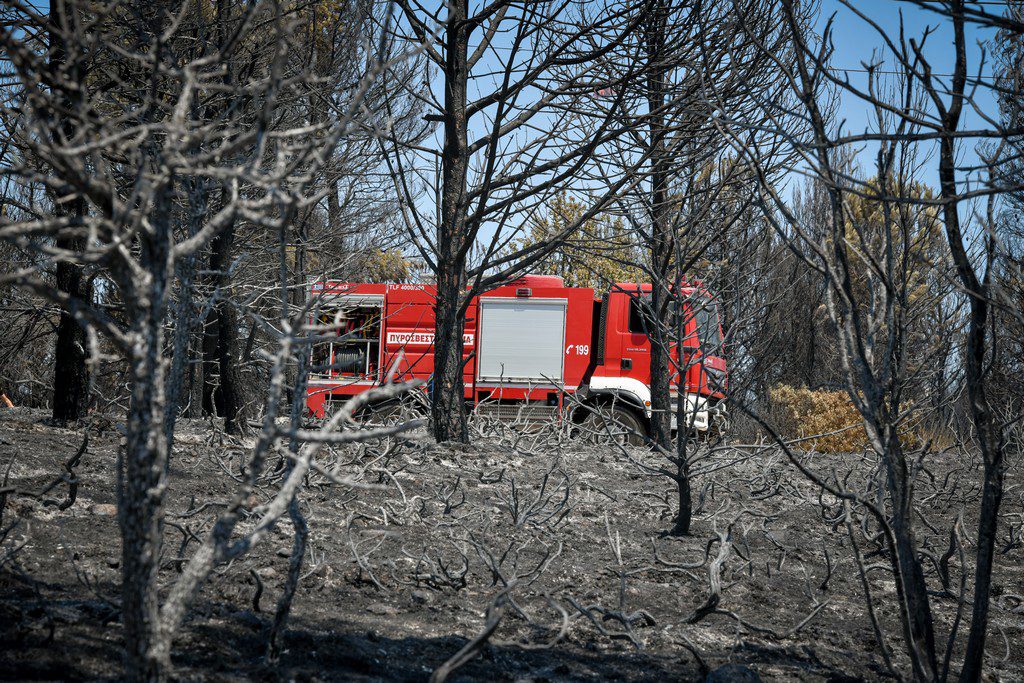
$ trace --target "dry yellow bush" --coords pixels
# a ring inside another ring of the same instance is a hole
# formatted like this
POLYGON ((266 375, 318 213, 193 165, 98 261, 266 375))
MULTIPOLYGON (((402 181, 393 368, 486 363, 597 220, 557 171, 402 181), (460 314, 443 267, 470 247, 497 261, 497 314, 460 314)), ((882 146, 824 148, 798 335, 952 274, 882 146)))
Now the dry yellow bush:
MULTIPOLYGON (((777 384, 770 392, 776 424, 782 436, 789 439, 802 439, 820 434, 828 435, 810 439, 800 444, 803 448, 830 453, 854 452, 862 450, 868 443, 861 416, 845 391, 813 390, 777 384)), ((901 427, 900 442, 906 448, 917 448, 929 443, 933 448, 948 444, 949 439, 944 430, 925 427, 918 414, 915 419, 907 419, 901 427)))
POLYGON ((790 438, 804 438, 820 434, 828 434, 802 443, 803 448, 832 453, 861 451, 867 442, 860 414, 854 406, 846 392, 840 391, 813 390, 785 385, 778 385, 770 390, 770 399, 775 408, 777 423, 783 436, 790 438))

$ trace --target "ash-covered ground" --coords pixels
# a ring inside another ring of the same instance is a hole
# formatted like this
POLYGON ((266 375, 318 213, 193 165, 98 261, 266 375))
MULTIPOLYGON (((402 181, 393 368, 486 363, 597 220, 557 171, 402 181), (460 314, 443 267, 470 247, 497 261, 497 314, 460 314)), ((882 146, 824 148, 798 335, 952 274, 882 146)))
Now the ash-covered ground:
MULTIPOLYGON (((891 677, 872 626, 851 538, 856 540, 878 620, 891 650, 892 667, 905 672, 893 578, 882 548, 868 540, 877 530, 844 521, 843 506, 810 482, 774 447, 718 446, 700 453, 694 467, 695 520, 691 537, 667 537, 677 503, 672 481, 640 468, 614 445, 590 445, 551 430, 528 434, 514 427, 477 423, 473 446, 437 446, 422 434, 320 454, 318 466, 374 486, 363 490, 332 484, 322 474, 311 474, 300 501, 309 529, 309 545, 279 664, 264 663, 266 635, 287 571, 293 533, 287 521, 249 555, 219 568, 204 587, 175 643, 174 664, 181 679, 423 680, 485 627, 487 609, 502 619, 487 645, 448 680, 702 680, 713 670, 719 681, 753 673, 766 680, 871 680, 891 677)), ((73 505, 59 511, 69 489, 63 482, 41 498, 9 493, 4 504, 2 528, 15 524, 0 548, 0 677, 7 679, 114 679, 122 674, 116 481, 117 417, 92 419, 88 446, 73 473, 80 482, 73 505)), ((206 422, 184 421, 171 462, 163 574, 170 583, 235 487, 248 442, 226 438, 206 422)), ((919 529, 939 637, 944 639, 957 615, 960 553, 947 557, 950 524, 965 508, 962 534, 969 559, 979 473, 967 454, 931 456, 918 479, 919 529)), ((994 680, 1024 680, 1024 552, 1012 528, 1024 521, 1018 468, 1008 475, 1005 537, 997 559, 987 674, 994 680)), ((0 473, 8 470, 6 487, 36 493, 55 479, 82 444, 84 430, 49 426, 40 411, 17 409, 0 413, 0 473)), ((871 462, 858 456, 808 455, 807 465, 854 487, 877 475, 871 462)), ((630 456, 654 467, 667 465, 649 450, 631 449, 630 456)), ((269 471, 261 482, 267 497, 280 476, 269 471)))

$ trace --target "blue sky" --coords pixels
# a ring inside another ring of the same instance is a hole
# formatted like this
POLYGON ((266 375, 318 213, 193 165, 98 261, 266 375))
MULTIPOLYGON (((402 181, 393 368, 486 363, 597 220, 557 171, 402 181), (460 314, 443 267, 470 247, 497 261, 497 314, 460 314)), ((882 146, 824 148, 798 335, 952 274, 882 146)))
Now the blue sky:
MULTIPOLYGON (((819 27, 823 28, 826 21, 834 15, 833 32, 834 52, 832 62, 835 69, 849 69, 849 78, 855 85, 862 86, 867 83, 863 63, 881 58, 883 71, 892 71, 898 68, 894 58, 881 50, 884 43, 878 31, 837 0, 821 0, 819 27)), ((924 52, 935 74, 949 74, 953 66, 953 41, 948 19, 905 2, 894 0, 855 0, 857 9, 867 15, 893 38, 898 38, 902 13, 906 38, 920 38, 930 26, 936 28, 925 43, 924 52)), ((844 120, 844 132, 855 133, 870 130, 872 123, 870 106, 848 94, 841 99, 840 118, 844 120)), ((487 74, 475 81, 470 88, 474 95, 492 92, 497 86, 500 73, 496 58, 490 54, 477 66, 487 74)), ((969 73, 976 73, 982 58, 982 45, 994 37, 994 32, 968 26, 969 73)), ((993 118, 997 115, 996 100, 989 91, 979 91, 974 104, 993 118)), ((919 173, 920 180, 932 186, 937 186, 936 162, 934 157, 925 159, 919 173)), ((865 144, 858 156, 861 172, 866 176, 873 175, 874 150, 865 144)), ((420 197, 416 204, 425 218, 432 218, 435 212, 432 193, 420 197)), ((963 127, 979 127, 984 125, 982 118, 968 106, 963 117, 963 127)), ((961 144, 960 158, 963 162, 970 163, 977 158, 969 141, 961 144)), ((503 35, 496 38, 497 50, 504 50, 508 37, 503 35)), ((439 80, 430 85, 439 100, 443 91, 439 80)), ((478 134, 484 132, 479 119, 474 119, 471 129, 478 134)), ((993 69, 990 54, 982 71, 987 77, 993 69)), ((485 223, 481 236, 486 240, 493 232, 493 228, 485 223)), ((920 157, 926 157, 931 146, 922 143, 920 157)), ((509 224, 514 228, 523 224, 525 219, 521 216, 509 224)), ((577 180, 577 189, 583 190, 588 182, 581 178, 577 180)), ((786 185, 795 186, 796 176, 791 174, 786 185)), ((999 6, 987 6, 988 11, 999 12, 999 6)), ((597 0, 591 7, 599 6, 605 0, 597 0)), ((474 6, 485 0, 473 0, 474 6)))
MULTIPOLYGON (((900 0, 854 0, 855 6, 875 21, 891 36, 898 37, 901 12, 907 37, 920 37, 928 26, 937 27, 925 45, 925 53, 936 73, 949 74, 953 61, 952 31, 944 18, 900 0)), ((849 76, 853 84, 862 85, 866 82, 862 62, 872 60, 872 51, 883 45, 878 32, 837 0, 820 0, 820 27, 833 15, 834 67, 851 69, 849 76)), ((841 102, 840 117, 845 120, 846 132, 860 132, 870 127, 870 107, 848 94, 841 102)), ((968 25, 969 72, 976 73, 982 60, 982 45, 994 37, 993 31, 968 25)), ((994 118, 997 114, 996 100, 989 91, 979 90, 974 104, 994 118)), ((968 107, 964 116, 964 127, 985 126, 982 117, 968 107)), ((928 163, 923 170, 923 181, 936 185, 935 163, 928 163)), ((872 159, 871 148, 866 148, 860 156, 863 170, 870 174, 872 159)), ((962 159, 969 162, 976 157, 970 145, 965 143, 961 150, 962 159)), ((993 72, 992 55, 986 54, 982 72, 987 76, 993 72)), ((1002 9, 994 0, 988 0, 985 9, 995 14, 1002 9)), ((882 54, 887 70, 895 67, 892 57, 882 54)), ((48 10, 49 0, 39 0, 34 4, 43 11, 48 10)))
MULTIPOLYGON (((954 59, 953 36, 949 21, 939 15, 896 0, 860 0, 855 3, 858 10, 869 16, 894 39, 899 37, 901 11, 906 38, 919 38, 929 26, 936 28, 925 44, 924 53, 936 74, 951 74, 954 59)), ((833 63, 837 68, 862 69, 862 62, 872 61, 872 50, 884 44, 876 30, 837 0, 822 0, 819 23, 823 27, 828 18, 834 16, 833 31, 834 52, 833 63)), ((979 67, 984 76, 991 76, 994 70, 990 46, 983 45, 995 37, 994 31, 967 25, 968 73, 977 75, 979 67)), ((846 120, 845 130, 852 133, 864 131, 869 126, 870 107, 848 94, 842 101, 839 115, 846 120)), ((989 116, 997 116, 997 103, 990 90, 978 89, 974 105, 989 116)), ((969 106, 964 113, 962 128, 986 126, 982 116, 969 106)), ((934 184, 938 181, 933 162, 923 168, 926 183, 934 184)), ((961 147, 961 158, 967 162, 977 158, 969 143, 961 147)), ((850 71, 850 81, 859 86, 866 84, 866 74, 850 71)), ((896 64, 891 56, 881 53, 886 69, 892 70, 896 64)), ((1001 9, 997 4, 984 8, 996 14, 1001 9)), ((870 154, 862 155, 862 163, 871 164, 870 154)))

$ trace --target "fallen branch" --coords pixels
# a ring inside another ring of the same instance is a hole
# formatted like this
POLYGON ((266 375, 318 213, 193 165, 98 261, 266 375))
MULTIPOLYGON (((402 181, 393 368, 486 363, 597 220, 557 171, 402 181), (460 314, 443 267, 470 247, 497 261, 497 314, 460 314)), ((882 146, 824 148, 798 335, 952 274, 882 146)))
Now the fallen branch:
POLYGON ((484 629, 457 652, 434 671, 430 678, 430 683, 442 683, 457 669, 472 659, 486 644, 498 627, 505 614, 505 607, 507 603, 507 595, 515 584, 510 584, 497 594, 487 609, 484 629))

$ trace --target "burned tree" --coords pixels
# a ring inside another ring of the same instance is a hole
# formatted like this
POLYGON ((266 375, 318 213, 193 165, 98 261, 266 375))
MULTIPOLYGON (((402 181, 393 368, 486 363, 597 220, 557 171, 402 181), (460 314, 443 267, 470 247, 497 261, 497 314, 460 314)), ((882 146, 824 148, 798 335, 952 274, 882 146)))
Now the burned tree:
MULTIPOLYGON (((62 421, 72 421, 84 417, 88 402, 88 371, 86 363, 86 337, 84 328, 69 310, 62 309, 56 335, 53 386, 53 418, 62 421)), ((49 70, 70 82, 84 83, 86 79, 86 66, 80 56, 71 54, 78 47, 66 40, 79 22, 75 5, 55 2, 50 5, 48 38, 49 46, 49 70)), ((74 111, 80 105, 81 93, 71 89, 61 91, 63 100, 47 113, 52 139, 70 141, 76 137, 74 111)), ((68 260, 58 260, 55 266, 56 287, 65 295, 81 301, 89 301, 89 286, 85 279, 82 267, 68 260)), ((56 216, 66 216, 71 223, 82 225, 86 209, 85 199, 80 196, 65 196, 55 191, 52 195, 56 216)), ((56 238, 55 249, 73 253, 82 251, 86 245, 86 238, 84 234, 68 235, 56 238)))
MULTIPOLYGON (((63 3, 63 15, 77 18, 55 25, 28 5, 17 5, 18 20, 0 30, 0 44, 13 66, 17 94, 0 112, 24 154, 24 163, 7 165, 6 174, 55 194, 55 204, 81 200, 85 208, 73 215, 61 210, 2 220, 0 240, 36 251, 41 266, 4 273, 1 279, 60 304, 86 330, 93 360, 99 360, 101 338, 121 355, 127 368, 129 397, 124 442, 118 454, 118 517, 121 534, 122 603, 127 674, 132 679, 161 680, 170 674, 170 645, 197 590, 215 566, 248 551, 286 513, 298 524, 294 499, 321 445, 360 441, 374 432, 338 431, 364 398, 354 401, 320 432, 300 431, 301 410, 286 408, 284 369, 293 357, 308 355, 307 311, 291 309, 286 277, 278 284, 282 293, 276 321, 256 320, 275 332, 268 394, 260 432, 237 493, 162 602, 158 578, 165 525, 164 505, 174 438, 175 407, 167 405, 180 389, 184 364, 171 357, 188 351, 178 334, 171 350, 165 344, 177 264, 190 260, 237 221, 257 225, 277 236, 283 273, 286 229, 297 213, 318 201, 317 173, 348 128, 380 66, 368 59, 365 76, 340 112, 318 123, 280 114, 291 97, 305 94, 306 66, 289 60, 299 34, 282 5, 272 2, 249 5, 218 42, 196 46, 187 33, 203 26, 202 10, 187 2, 175 7, 63 3), (101 272, 121 303, 118 316, 41 278, 41 267, 62 262, 89 273, 101 272), (293 462, 254 529, 236 533, 256 478, 262 473, 269 453, 279 450, 293 462), (189 194, 195 186, 221 185, 222 200, 199 216, 189 194), (32 41, 30 27, 57 34, 48 48, 67 51, 58 61, 32 41), (68 122, 56 136, 49 114, 55 110, 68 122), (73 77, 87 63, 98 74, 94 80, 73 77), (229 63, 244 77, 228 84, 223 77, 229 63), (285 427, 275 418, 290 413, 285 427)), ((379 391, 388 396, 402 389, 392 385, 379 391)), ((401 425, 375 433, 393 434, 401 425)))
MULTIPOLYGON (((523 273, 603 208, 621 190, 637 181, 630 173, 638 164, 610 175, 594 158, 596 150, 625 131, 625 125, 615 118, 615 103, 594 117, 593 95, 610 84, 595 58, 627 39, 638 23, 621 10, 589 13, 569 2, 524 4, 502 1, 474 10, 465 0, 449 3, 443 20, 410 2, 397 2, 402 11, 396 23, 396 39, 420 45, 437 75, 429 80, 431 110, 424 118, 441 124, 432 140, 409 146, 392 139, 391 171, 402 198, 406 229, 437 283, 435 354, 431 415, 437 441, 468 440, 463 380, 465 315, 472 296, 523 273), (518 248, 508 249, 538 208, 573 182, 586 186, 592 196, 587 209, 559 233, 518 248)), ((637 69, 619 75, 620 80, 637 77, 637 69)))
POLYGON ((617 198, 616 205, 629 221, 646 252, 640 266, 651 285, 650 293, 637 296, 650 346, 650 441, 672 461, 680 506, 673 533, 688 535, 691 519, 688 466, 695 444, 688 440, 698 413, 709 407, 700 398, 672 389, 697 366, 713 381, 721 382, 722 368, 713 368, 703 358, 722 355, 721 344, 703 344, 706 356, 693 346, 692 325, 719 317, 713 302, 699 292, 705 287, 696 281, 723 283, 721 266, 714 266, 708 254, 724 252, 715 245, 730 244, 739 248, 760 238, 747 231, 742 239, 735 237, 753 217, 751 200, 740 196, 753 178, 729 147, 729 138, 716 126, 716 119, 741 120, 749 126, 746 144, 759 147, 773 158, 773 177, 782 169, 785 155, 779 140, 786 134, 757 129, 761 107, 779 103, 787 97, 777 65, 758 47, 766 45, 784 55, 778 7, 775 3, 694 2, 676 3, 654 0, 623 5, 642 22, 639 37, 611 52, 603 61, 603 68, 612 74, 628 71, 635 52, 640 55, 643 76, 622 83, 626 103, 619 115, 629 122, 630 133, 613 142, 614 158, 626 167, 645 157, 642 186, 617 198), (673 442, 673 428, 681 437, 673 442))
MULTIPOLYGON (((896 66, 898 79, 889 79, 878 58, 866 64, 866 83, 861 86, 839 76, 830 68, 832 24, 828 23, 821 39, 815 39, 796 21, 797 3, 784 2, 788 30, 796 57, 791 83, 800 106, 772 115, 776 126, 787 116, 800 116, 811 125, 806 136, 793 139, 808 170, 819 179, 828 198, 827 222, 819 232, 802 225, 774 186, 761 175, 761 197, 768 215, 776 216, 778 230, 826 285, 826 306, 834 328, 849 399, 861 415, 868 441, 884 476, 875 491, 858 491, 795 460, 795 464, 823 489, 878 525, 897 588, 905 649, 915 680, 943 680, 955 672, 952 657, 957 643, 967 581, 964 576, 957 616, 942 645, 933 616, 934 606, 922 558, 926 556, 915 525, 915 478, 933 452, 932 440, 909 440, 909 422, 918 410, 912 388, 934 347, 913 342, 912 322, 922 304, 950 311, 934 298, 958 296, 966 303, 962 356, 965 389, 973 422, 973 434, 956 436, 980 457, 982 468, 977 550, 974 554, 973 611, 960 676, 965 682, 981 679, 994 553, 1005 466, 1005 427, 1021 419, 1021 414, 996 417, 988 398, 989 373, 984 370, 996 355, 990 316, 995 299, 990 279, 995 261, 1002 258, 989 231, 967 223, 964 210, 973 200, 1007 191, 987 183, 990 173, 982 177, 980 191, 969 188, 980 168, 959 169, 956 150, 966 142, 1013 135, 1009 130, 960 130, 964 106, 979 106, 967 89, 966 23, 997 20, 956 0, 941 7, 917 3, 944 16, 955 40, 948 81, 923 53, 931 30, 916 38, 894 40, 852 3, 843 3, 853 15, 877 30, 886 55, 896 66), (872 129, 861 133, 844 131, 831 110, 837 92, 864 105, 871 114, 872 129), (917 176, 925 152, 937 150, 938 196, 921 191, 917 176), (876 150, 873 176, 860 177, 849 161, 851 147, 867 143, 876 150), (955 281, 960 288, 955 294, 934 286, 921 287, 921 270, 935 274, 934 282, 955 281), (856 207, 865 202, 876 208, 867 213, 856 207), (885 506, 871 500, 873 495, 884 495, 885 506)), ((737 141, 736 148, 756 172, 762 173, 758 150, 737 141)), ((948 555, 956 551, 958 535, 953 527, 948 555)), ((997 25, 1020 31, 1016 22, 1004 20, 997 25)), ((947 367, 931 364, 935 372, 945 373, 947 367)), ((980 80, 973 87, 993 87, 980 80)))

